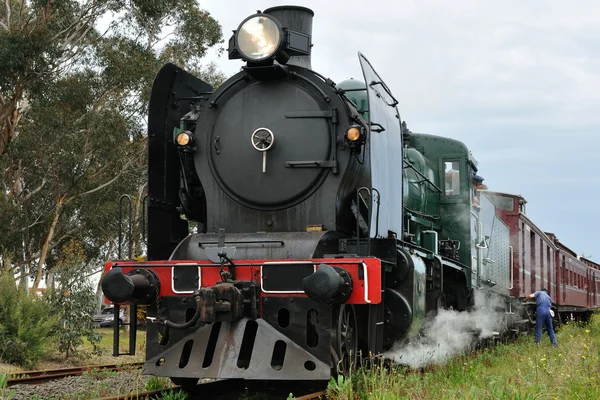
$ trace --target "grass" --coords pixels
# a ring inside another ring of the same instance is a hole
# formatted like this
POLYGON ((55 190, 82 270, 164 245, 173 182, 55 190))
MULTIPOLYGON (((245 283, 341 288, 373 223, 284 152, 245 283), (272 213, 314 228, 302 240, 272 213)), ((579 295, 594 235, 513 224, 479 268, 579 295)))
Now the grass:
MULTIPOLYGON (((548 336, 544 333, 542 344, 536 346, 532 335, 519 338, 516 343, 501 345, 472 355, 455 357, 443 365, 429 367, 419 372, 410 371, 402 367, 386 367, 378 364, 371 368, 355 370, 349 378, 339 377, 331 381, 328 388, 328 398, 335 400, 373 399, 377 400, 412 399, 600 399, 600 314, 595 314, 588 325, 583 326, 573 323, 563 326, 557 334, 558 348, 550 346, 548 336)), ((145 352, 145 331, 137 331, 136 356, 112 357, 112 338, 113 332, 111 328, 98 328, 103 337, 100 345, 105 351, 103 356, 90 356, 92 346, 86 341, 82 348, 84 356, 71 358, 65 362, 64 357, 57 354, 39 364, 37 369, 50 369, 78 365, 101 364, 116 364, 143 361, 145 352)), ((147 387, 168 387, 168 382, 157 379, 147 383, 147 387)), ((128 336, 122 332, 120 343, 122 353, 128 349, 128 336)), ((20 369, 4 364, 4 372, 20 373, 20 369)), ((0 389, 1 398, 7 394, 0 389)))
MULTIPOLYGON (((92 355, 93 346, 84 337, 84 343, 79 350, 81 355, 65 360, 63 356, 57 353, 48 358, 41 364, 48 368, 59 368, 62 366, 72 366, 102 364, 119 364, 144 361, 145 357, 146 336, 146 332, 139 330, 136 333, 136 351, 134 356, 122 356, 116 357, 112 356, 113 352, 113 328, 98 328, 97 331, 103 336, 99 345, 102 350, 102 355, 92 355), (59 366, 52 366, 55 364, 59 364, 59 366)), ((124 332, 122 327, 119 339, 120 353, 128 352, 129 348, 129 334, 124 332)))
MULTIPOLYGON (((65 360, 65 357, 57 352, 51 352, 49 356, 37 363, 35 370, 55 369, 85 365, 108 364, 120 364, 144 361, 145 357, 146 336, 146 332, 139 330, 136 333, 136 355, 132 356, 125 356, 113 357, 113 332, 112 328, 98 328, 97 331, 102 335, 102 339, 99 345, 102 349, 102 355, 92 355, 92 346, 84 337, 84 344, 79 348, 80 354, 77 356, 72 356, 65 360)), ((17 374, 23 372, 24 368, 9 364, 0 364, 0 373, 9 374, 17 374)), ((128 335, 121 328, 120 343, 120 352, 127 352, 129 347, 128 340, 128 335)))
POLYGON ((328 388, 328 398, 336 400, 372 399, 377 400, 410 399, 600 399, 600 315, 596 314, 587 327, 572 323, 564 326, 557 334, 558 348, 550 346, 548 336, 544 333, 542 344, 536 346, 532 335, 519 338, 515 344, 503 345, 474 354, 453 358, 444 365, 430 367, 420 372, 409 371, 405 368, 376 366, 370 369, 361 369, 353 373, 350 378, 339 377, 331 381, 328 388))
MULTIPOLYGON (((113 345, 113 328, 98 328, 97 330, 102 336, 100 346, 112 359, 113 345)), ((136 333, 136 356, 133 356, 137 359, 127 362, 143 361, 145 352, 146 340, 146 332, 139 330, 136 333)), ((127 333, 121 328, 120 332, 119 341, 120 353, 128 352, 129 348, 129 334, 127 333)), ((92 350, 92 346, 86 339, 82 349, 89 354, 92 350)), ((132 357, 130 356, 120 356, 118 359, 132 357)))

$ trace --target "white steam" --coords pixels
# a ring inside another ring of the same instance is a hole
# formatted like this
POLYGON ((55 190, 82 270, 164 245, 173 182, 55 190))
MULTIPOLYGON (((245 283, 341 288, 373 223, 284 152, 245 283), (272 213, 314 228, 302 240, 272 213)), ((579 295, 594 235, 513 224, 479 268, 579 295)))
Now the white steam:
POLYGON ((439 364, 444 363, 452 357, 465 352, 474 342, 478 338, 488 338, 493 336, 495 332, 501 331, 505 325, 504 311, 495 311, 496 307, 502 309, 504 305, 503 301, 497 296, 484 293, 480 290, 475 290, 475 297, 476 310, 472 312, 461 312, 450 310, 440 310, 434 318, 425 321, 421 336, 413 339, 410 343, 402 342, 396 344, 383 356, 400 364, 408 365, 412 368, 419 368, 431 364, 439 364))

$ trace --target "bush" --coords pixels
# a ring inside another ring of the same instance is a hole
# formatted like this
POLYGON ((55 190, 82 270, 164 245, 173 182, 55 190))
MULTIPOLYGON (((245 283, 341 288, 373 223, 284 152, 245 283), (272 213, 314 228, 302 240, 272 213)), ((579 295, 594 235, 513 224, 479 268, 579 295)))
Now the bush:
POLYGON ((58 316, 59 320, 54 332, 58 340, 59 350, 66 358, 77 353, 78 349, 84 342, 83 337, 87 337, 88 341, 92 344, 94 354, 100 354, 102 350, 99 346, 102 336, 96 332, 93 318, 95 313, 97 300, 94 288, 89 280, 81 278, 85 272, 85 253, 82 244, 78 242, 72 241, 62 247, 56 264, 53 269, 58 289, 49 291, 47 300, 51 307, 58 316))
POLYGON ((46 347, 53 341, 52 332, 57 320, 52 311, 43 300, 35 296, 28 296, 25 290, 18 288, 11 273, 5 272, 0 275, 0 359, 5 362, 18 364, 26 368, 32 368, 39 359, 46 354, 46 347))
POLYGON ((96 297, 95 292, 90 283, 80 279, 62 280, 63 284, 61 290, 57 290, 50 293, 47 298, 49 304, 59 317, 59 322, 55 328, 54 333, 57 338, 59 350, 66 358, 78 352, 78 347, 84 344, 83 337, 87 337, 88 341, 92 344, 94 354, 100 354, 102 349, 98 346, 101 340, 101 335, 96 332, 93 319, 96 306, 96 297))

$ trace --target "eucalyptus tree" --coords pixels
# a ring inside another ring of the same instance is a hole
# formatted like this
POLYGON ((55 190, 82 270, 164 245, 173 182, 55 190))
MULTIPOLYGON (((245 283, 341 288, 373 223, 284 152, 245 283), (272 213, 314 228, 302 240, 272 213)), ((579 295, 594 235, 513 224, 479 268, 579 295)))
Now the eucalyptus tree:
POLYGON ((14 265, 21 268, 22 276, 29 274, 34 278, 33 289, 37 289, 44 273, 58 257, 52 254, 69 240, 77 239, 85 246, 89 260, 106 258, 115 246, 115 217, 120 193, 130 193, 135 200, 136 216, 141 214, 140 203, 145 191, 145 118, 151 83, 159 67, 168 60, 218 81, 224 78, 213 65, 203 66, 202 59, 210 47, 218 47, 222 42, 221 26, 193 0, 48 0, 26 1, 11 0, 0 6, 0 160, 3 187, 0 191, 0 223, 4 232, 0 237, 0 248, 11 255, 14 265))

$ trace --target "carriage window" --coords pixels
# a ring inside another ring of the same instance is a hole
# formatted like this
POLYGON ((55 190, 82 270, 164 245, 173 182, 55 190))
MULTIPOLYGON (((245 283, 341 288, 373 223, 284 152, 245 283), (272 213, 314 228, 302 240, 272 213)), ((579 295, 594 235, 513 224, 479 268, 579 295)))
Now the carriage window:
POLYGON ((514 210, 514 201, 512 197, 499 196, 490 194, 488 194, 488 196, 492 201, 497 208, 505 210, 512 211, 514 210))
POLYGON ((445 191, 446 195, 451 196, 455 196, 460 194, 460 185, 459 162, 457 161, 445 161, 445 191))

